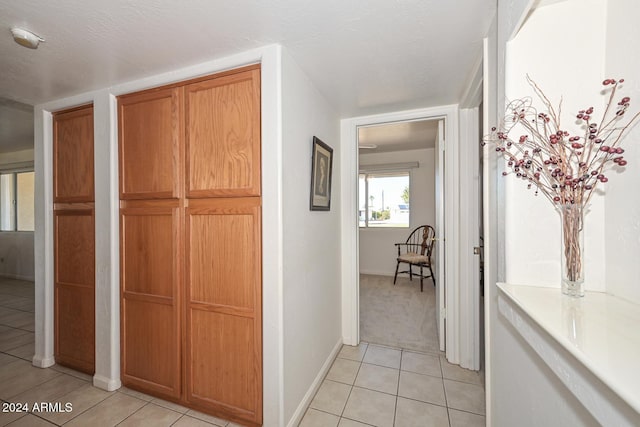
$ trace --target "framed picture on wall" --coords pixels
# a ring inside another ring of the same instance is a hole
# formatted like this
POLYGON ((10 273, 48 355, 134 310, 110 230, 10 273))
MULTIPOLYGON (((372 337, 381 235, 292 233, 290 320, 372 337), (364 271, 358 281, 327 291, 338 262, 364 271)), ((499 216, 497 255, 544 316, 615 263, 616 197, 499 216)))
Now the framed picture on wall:
POLYGON ((332 171, 333 149, 323 142, 318 138, 313 136, 312 158, 311 181, 310 210, 329 211, 331 199, 331 179, 332 171))

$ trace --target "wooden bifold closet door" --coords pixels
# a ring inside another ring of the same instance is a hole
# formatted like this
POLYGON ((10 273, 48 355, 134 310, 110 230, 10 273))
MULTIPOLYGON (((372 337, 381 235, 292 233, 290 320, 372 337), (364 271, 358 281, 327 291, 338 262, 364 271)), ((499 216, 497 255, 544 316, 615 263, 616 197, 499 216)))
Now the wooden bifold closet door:
POLYGON ((121 335, 123 384, 208 413, 254 425, 262 424, 262 287, 260 129, 260 66, 252 66, 182 83, 119 97, 121 228, 121 335))
POLYGON ((54 262, 54 352, 56 363, 91 374, 95 373, 95 274, 94 177, 93 124, 93 106, 85 106, 53 114, 54 136, 53 140, 54 262))

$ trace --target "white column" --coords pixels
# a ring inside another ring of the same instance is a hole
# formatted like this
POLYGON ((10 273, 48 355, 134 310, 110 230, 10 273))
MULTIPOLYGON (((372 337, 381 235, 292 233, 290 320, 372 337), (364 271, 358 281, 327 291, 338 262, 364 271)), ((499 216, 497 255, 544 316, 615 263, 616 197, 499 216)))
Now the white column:
POLYGON ((95 350, 95 374, 93 380, 94 386, 110 391, 118 389, 121 385, 120 376, 120 328, 119 305, 119 215, 118 168, 117 109, 116 98, 106 91, 97 94, 94 99, 94 165, 95 187, 95 350))

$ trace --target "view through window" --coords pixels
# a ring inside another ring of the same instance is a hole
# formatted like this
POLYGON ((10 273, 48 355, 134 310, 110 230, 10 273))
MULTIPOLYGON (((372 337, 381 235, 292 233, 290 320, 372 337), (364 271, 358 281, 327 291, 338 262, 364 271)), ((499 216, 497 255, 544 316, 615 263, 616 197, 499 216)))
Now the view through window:
POLYGON ((25 171, 23 172, 10 172, 0 174, 0 231, 34 231, 34 171, 25 171))
POLYGON ((410 186, 409 171, 401 172, 375 173, 360 173, 359 178, 359 227, 409 227, 410 207, 410 186))

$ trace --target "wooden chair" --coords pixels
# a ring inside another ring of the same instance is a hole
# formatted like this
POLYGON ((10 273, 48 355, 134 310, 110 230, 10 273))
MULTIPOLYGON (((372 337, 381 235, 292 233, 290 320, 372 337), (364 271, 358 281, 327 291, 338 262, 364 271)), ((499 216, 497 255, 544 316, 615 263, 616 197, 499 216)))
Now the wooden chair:
POLYGON ((423 290, 423 279, 431 277, 435 287, 435 277, 432 270, 431 261, 431 257, 435 239, 435 232, 434 228, 428 225, 422 225, 413 230, 407 239, 405 243, 395 243, 398 251, 397 264, 394 279, 395 286, 398 273, 408 273, 412 281, 414 274, 420 277, 421 293, 423 290), (398 271, 400 263, 405 263, 409 265, 409 269, 405 271, 398 271), (420 274, 413 273, 412 266, 420 266, 420 274), (425 276, 423 270, 426 266, 429 270, 430 274, 425 276))

